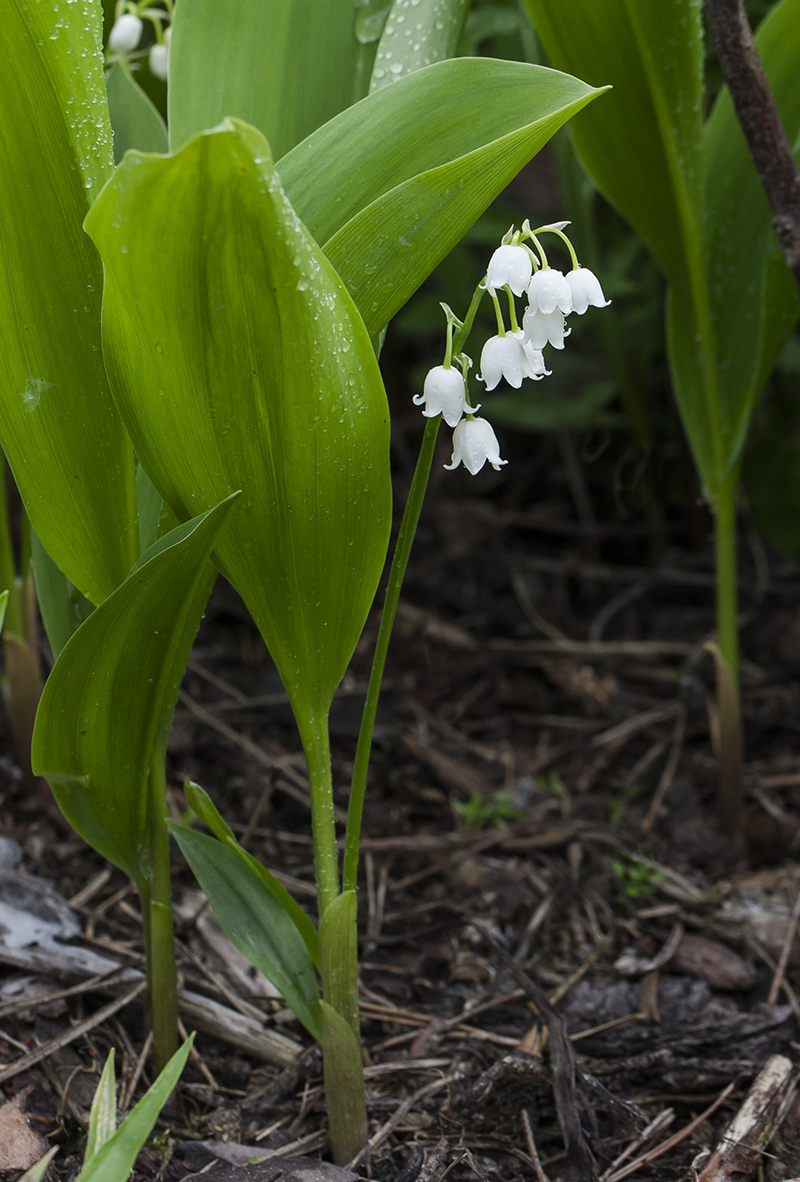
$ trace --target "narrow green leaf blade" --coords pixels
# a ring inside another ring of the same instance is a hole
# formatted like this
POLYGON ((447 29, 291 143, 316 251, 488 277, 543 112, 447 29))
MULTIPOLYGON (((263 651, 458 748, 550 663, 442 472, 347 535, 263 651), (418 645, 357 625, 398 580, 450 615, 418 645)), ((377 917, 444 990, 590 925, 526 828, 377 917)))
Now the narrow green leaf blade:
POLYGON ((58 1152, 59 1146, 54 1146, 40 1161, 31 1166, 19 1180, 19 1182, 44 1182, 49 1168, 50 1164, 58 1152))
POLYGON ((191 1035, 171 1058, 154 1083, 137 1104, 113 1136, 92 1158, 84 1167, 78 1177, 77 1182, 124 1182, 128 1177, 138 1155, 149 1135, 160 1113, 176 1086, 193 1045, 194 1035, 191 1035))
POLYGON ((116 1087, 114 1063, 114 1047, 109 1052, 91 1107, 86 1147, 84 1157, 84 1166, 88 1165, 94 1157, 113 1136, 116 1132, 116 1087))
POLYGON ((320 951, 317 930, 312 921, 277 878, 239 844, 233 832, 219 813, 208 794, 197 784, 187 780, 185 787, 185 793, 190 806, 202 821, 220 841, 249 867, 292 920, 303 938, 314 966, 320 968, 320 951))
POLYGON ((460 40, 470 0, 394 0, 379 41, 369 91, 378 90, 419 69, 454 56, 460 40))
POLYGON ((116 592, 103 602, 66 644, 45 685, 34 728, 32 758, 37 774, 47 777, 60 808, 77 832, 105 857, 121 867, 140 887, 148 873, 140 858, 147 836, 147 780, 152 760, 163 759, 182 674, 214 578, 208 559, 215 537, 235 498, 231 498, 161 540, 161 550, 135 570, 116 592))
POLYGON ((156 106, 134 78, 129 67, 119 59, 111 67, 106 77, 106 84, 110 117, 114 138, 114 163, 119 163, 127 150, 132 149, 141 151, 164 153, 168 152, 168 135, 166 125, 156 106))
POLYGON ((3 34, 0 52, 0 282, 0 437, 31 521, 45 548, 73 583, 94 602, 100 602, 126 577, 137 548, 132 450, 109 392, 100 349, 101 272, 97 255, 82 229, 90 198, 111 172, 111 143, 99 40, 100 8, 90 0, 36 4, 12 0, 3 7, 3 34))
POLYGON ((178 149, 197 133, 216 126, 230 115, 258 127, 268 140, 276 159, 352 101, 358 45, 353 33, 354 15, 352 0, 236 0, 236 4, 207 0, 182 0, 176 10, 171 43, 169 113, 171 148, 178 149))
POLYGON ((232 120, 216 131, 196 137, 173 158, 128 155, 92 210, 86 226, 102 252, 105 266, 104 329, 107 364, 115 393, 145 469, 180 521, 242 488, 242 504, 220 533, 214 560, 242 594, 276 662, 306 740, 324 717, 360 634, 384 563, 389 530, 388 408, 380 374, 366 329, 347 291, 286 200, 263 138, 253 129, 232 120))
POLYGON ((219 841, 183 826, 172 824, 170 828, 219 922, 235 946, 275 985, 294 1014, 317 1041, 322 1039, 322 1017, 319 1006, 319 996, 314 969, 308 949, 294 922, 252 867, 219 841))

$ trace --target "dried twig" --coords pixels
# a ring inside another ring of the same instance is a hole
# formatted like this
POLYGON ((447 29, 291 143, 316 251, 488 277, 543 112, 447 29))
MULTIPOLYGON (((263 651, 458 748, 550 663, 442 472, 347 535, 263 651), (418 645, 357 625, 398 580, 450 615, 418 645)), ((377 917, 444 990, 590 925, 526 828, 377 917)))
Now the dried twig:
POLYGON ((6 1066, 0 1073, 0 1083, 28 1069, 79 1038, 105 1021, 134 1000, 143 992, 146 986, 146 981, 142 980, 124 995, 108 1003, 91 1016, 50 1039, 37 1048, 6 1066))
POLYGON ((800 293, 800 176, 756 47, 742 0, 705 0, 706 13, 723 75, 730 91, 736 113, 773 214, 773 227, 780 247, 800 293))
POLYGON ((533 1162, 535 1175, 536 1173, 537 1182, 550 1182, 542 1166, 535 1143, 529 1114, 527 1110, 523 1108, 521 1112, 527 1147, 529 1154, 533 1162))
POLYGON ((365 1155, 369 1155, 385 1141, 392 1131, 402 1120, 420 1099, 433 1094, 461 1077, 457 1071, 451 1074, 436 1080, 418 1089, 399 1106, 392 1115, 370 1139, 367 1144, 348 1164, 346 1168, 353 1169, 365 1155))
POLYGON ((800 918, 800 891, 799 891, 786 931, 778 963, 774 973, 767 1000, 769 1005, 774 1005, 777 1001, 780 990, 783 983, 788 962, 800 918))
POLYGON ((682 1129, 653 1149, 637 1158, 624 1167, 608 1177, 604 1182, 619 1182, 638 1170, 644 1165, 648 1164, 667 1153, 684 1140, 724 1102, 734 1090, 735 1085, 732 1081, 710 1106, 682 1129))

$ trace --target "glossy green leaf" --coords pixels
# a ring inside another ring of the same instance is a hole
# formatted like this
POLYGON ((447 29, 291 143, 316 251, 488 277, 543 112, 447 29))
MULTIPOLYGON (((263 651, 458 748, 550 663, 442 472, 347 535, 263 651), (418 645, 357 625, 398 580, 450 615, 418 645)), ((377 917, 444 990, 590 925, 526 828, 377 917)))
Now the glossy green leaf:
POLYGON ((94 1157, 112 1137, 116 1132, 116 1087, 114 1061, 114 1047, 109 1052, 91 1105, 86 1147, 84 1154, 84 1166, 89 1164, 94 1157))
POLYGON ((170 828, 222 928, 239 951, 275 985, 291 1010, 316 1040, 322 1039, 322 1017, 319 1006, 319 994, 314 969, 308 949, 294 922, 257 872, 231 849, 214 838, 196 832, 188 827, 172 824, 170 828))
POLYGON ((163 153, 168 152, 168 135, 166 125, 156 106, 138 83, 125 62, 118 60, 113 63, 106 77, 106 84, 111 124, 114 138, 114 160, 119 163, 128 149, 143 151, 163 153))
POLYGON ((526 0, 527 9, 552 63, 594 85, 612 84, 613 90, 600 106, 588 109, 571 125, 577 150, 599 188, 631 224, 669 280, 684 290, 686 252, 697 250, 702 208, 703 54, 701 0, 662 0, 658 3, 642 3, 638 0, 573 0, 567 19, 561 0, 526 0))
POLYGON ((214 0, 182 0, 176 9, 171 46, 169 108, 170 140, 173 150, 184 145, 190 138, 232 116, 256 126, 268 138, 275 160, 354 100, 354 76, 358 47, 353 31, 355 17, 352 0, 237 0, 234 4, 214 0))
POLYGON ((194 1034, 184 1043, 168 1062, 154 1083, 126 1118, 116 1132, 83 1167, 75 1182, 125 1182, 134 1166, 135 1160, 150 1134, 159 1114, 177 1085, 193 1044, 194 1034))
POLYGON ((454 56, 460 40, 470 0, 394 0, 379 41, 369 91, 378 90, 419 69, 454 56))
POLYGON ((495 197, 561 126, 600 93, 571 77, 541 67, 486 59, 459 59, 429 66, 371 95, 318 130, 283 159, 278 167, 288 196, 351 291, 371 333, 378 333, 495 197))
POLYGON ((142 890, 150 870, 142 861, 150 824, 147 787, 151 765, 162 766, 181 677, 214 578, 208 558, 217 533, 233 503, 234 497, 182 526, 155 545, 121 587, 103 602, 66 644, 47 681, 37 714, 32 755, 36 773, 47 777, 60 808, 75 830, 94 848, 125 871, 142 890))
POLYGON ((380 374, 364 324, 343 285, 286 200, 263 139, 256 130, 231 120, 218 130, 197 137, 171 159, 129 154, 93 208, 86 225, 105 261, 104 340, 110 378, 142 463, 176 516, 183 520, 241 487, 242 503, 219 534, 214 560, 243 596, 273 656, 293 704, 304 741, 317 741, 335 689, 351 656, 373 598, 386 553, 390 513, 387 403, 380 374))
POLYGON ((100 347, 101 269, 96 253, 81 227, 91 199, 112 170, 111 143, 100 49, 100 7, 91 0, 53 0, 46 4, 11 0, 3 6, 3 30, 0 54, 0 255, 0 437, 31 521, 45 548, 73 583, 94 602, 100 602, 126 577, 137 550, 132 450, 109 392, 100 347))
POLYGON ((224 820, 205 791, 197 784, 187 780, 185 787, 185 792, 189 805, 202 822, 209 828, 216 838, 245 863, 252 873, 258 877, 265 888, 277 901, 291 919, 303 938, 314 966, 320 968, 319 939, 315 925, 282 884, 255 858, 240 846, 233 832, 224 820))

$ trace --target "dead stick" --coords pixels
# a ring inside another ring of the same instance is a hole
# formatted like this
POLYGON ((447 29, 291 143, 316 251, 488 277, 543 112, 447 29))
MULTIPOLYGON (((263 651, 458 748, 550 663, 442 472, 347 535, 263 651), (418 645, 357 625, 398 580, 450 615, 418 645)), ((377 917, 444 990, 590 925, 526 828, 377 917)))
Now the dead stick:
POLYGON ((767 1000, 769 1005, 775 1005, 782 985, 800 917, 800 892, 799 892, 788 924, 778 963, 774 973, 767 1000))
POLYGON ((538 1182, 549 1182, 547 1175, 543 1169, 533 1135, 532 1127, 529 1114, 527 1109, 523 1108, 521 1112, 527 1147, 534 1166, 534 1171, 538 1182))
POLYGON ((800 293, 800 176, 756 47, 742 0, 705 0, 705 9, 723 75, 729 88, 738 119, 773 214, 773 225, 778 242, 800 293))
POLYGON ((691 1122, 671 1137, 652 1150, 636 1159, 610 1177, 607 1182, 619 1182, 623 1179, 643 1166, 650 1163, 669 1151, 686 1138, 725 1101, 735 1088, 734 1083, 730 1083, 710 1106, 691 1122))

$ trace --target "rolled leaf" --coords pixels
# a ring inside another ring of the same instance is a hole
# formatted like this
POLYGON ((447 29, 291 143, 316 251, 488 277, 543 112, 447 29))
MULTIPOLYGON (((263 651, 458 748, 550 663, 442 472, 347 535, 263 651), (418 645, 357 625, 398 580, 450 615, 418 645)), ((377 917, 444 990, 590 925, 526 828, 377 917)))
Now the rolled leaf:
POLYGON ((46 550, 69 579, 93 602, 98 603, 125 579, 137 552, 133 452, 108 388, 100 346, 100 300, 102 283, 99 259, 81 227, 91 199, 112 170, 111 141, 100 48, 100 7, 89 0, 56 0, 44 5, 11 0, 3 6, 3 34, 0 52, 0 252, 0 437, 32 524, 46 550))
POLYGON ((116 398, 130 430, 141 463, 180 521, 242 488, 242 502, 218 536, 214 560, 241 593, 272 654, 291 699, 304 741, 316 741, 375 594, 388 543, 390 504, 387 402, 367 331, 346 289, 287 201, 263 139, 255 129, 232 121, 193 140, 173 158, 128 155, 87 218, 87 227, 105 262, 104 332, 107 363, 116 398))
POLYGON ((66 644, 47 681, 36 718, 32 755, 35 773, 47 777, 60 808, 72 826, 95 849, 126 872, 143 891, 151 872, 145 855, 150 827, 147 786, 152 763, 162 766, 181 678, 214 578, 208 559, 214 539, 235 497, 173 531, 154 546, 120 588, 102 603, 66 644))

